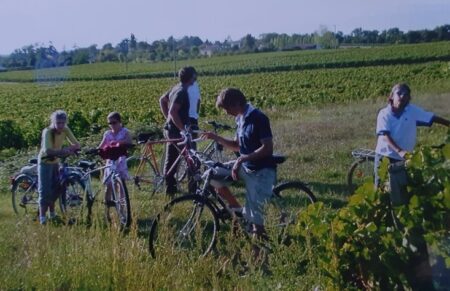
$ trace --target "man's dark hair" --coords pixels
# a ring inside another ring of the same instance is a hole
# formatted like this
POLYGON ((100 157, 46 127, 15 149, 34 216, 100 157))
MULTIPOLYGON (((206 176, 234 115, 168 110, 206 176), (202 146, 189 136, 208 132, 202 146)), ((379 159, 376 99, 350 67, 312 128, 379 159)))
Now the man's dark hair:
POLYGON ((193 67, 189 66, 190 67, 184 67, 179 70, 178 74, 180 82, 184 84, 187 83, 193 79, 196 75, 197 74, 195 69, 193 67))
POLYGON ((217 98, 216 105, 216 107, 225 109, 228 108, 238 105, 243 107, 247 103, 246 98, 242 92, 239 89, 235 88, 226 88, 220 92, 217 98))

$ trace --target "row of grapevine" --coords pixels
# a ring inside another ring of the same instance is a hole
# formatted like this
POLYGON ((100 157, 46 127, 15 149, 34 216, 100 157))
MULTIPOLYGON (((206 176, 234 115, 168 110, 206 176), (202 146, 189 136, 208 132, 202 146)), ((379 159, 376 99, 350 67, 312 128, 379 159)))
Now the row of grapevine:
MULTIPOLYGON (((348 102, 387 95, 394 82, 407 81, 415 92, 430 85, 449 83, 448 64, 439 62, 425 64, 359 68, 329 69, 275 73, 265 73, 236 76, 199 77, 202 95, 201 117, 217 115, 219 111, 215 108, 215 98, 220 90, 226 87, 240 87, 254 105, 265 109, 273 107, 286 107, 293 108, 306 105, 334 102, 348 102)), ((72 115, 76 112, 77 116, 86 120, 85 124, 92 126, 105 126, 104 121, 109 111, 120 111, 129 127, 141 123, 162 123, 163 119, 159 109, 158 98, 176 82, 171 78, 159 79, 79 82, 42 83, 0 83, 0 115, 2 120, 14 120, 22 130, 28 145, 39 140, 39 131, 47 122, 47 118, 52 111, 59 108, 65 109, 72 115)))
MULTIPOLYGON (((450 61, 450 42, 439 42, 422 44, 390 46, 369 48, 361 48, 333 50, 325 50, 265 53, 240 55, 198 59, 178 62, 178 68, 189 64, 195 66, 201 75, 206 76, 229 75, 269 72, 294 71, 313 69, 374 66, 423 63, 433 61, 450 61)), ((16 71, 0 73, 0 81, 35 82, 52 80, 59 81, 68 81, 111 80, 142 78, 167 78, 173 76, 174 66, 172 62, 160 62, 158 63, 135 63, 126 65, 119 63, 105 63, 25 71, 16 71)))

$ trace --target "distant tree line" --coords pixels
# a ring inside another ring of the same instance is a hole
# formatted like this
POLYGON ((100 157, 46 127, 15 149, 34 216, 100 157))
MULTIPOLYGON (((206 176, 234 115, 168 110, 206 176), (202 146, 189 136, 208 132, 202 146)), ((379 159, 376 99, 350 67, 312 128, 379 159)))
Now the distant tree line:
POLYGON ((310 34, 286 34, 270 33, 262 34, 257 38, 249 34, 234 42, 229 36, 222 42, 218 41, 212 42, 208 40, 203 40, 195 36, 185 36, 179 40, 170 37, 166 40, 158 40, 151 43, 140 41, 132 34, 114 46, 109 42, 100 48, 95 44, 85 48, 76 47, 69 51, 64 50, 60 52, 51 44, 47 45, 28 45, 16 50, 7 56, 0 56, 0 65, 6 70, 45 68, 102 62, 147 62, 166 61, 176 59, 180 60, 215 55, 222 55, 244 53, 323 48, 325 49, 336 48, 343 45, 370 45, 393 44, 405 44, 440 41, 450 41, 450 25, 443 25, 431 30, 419 30, 404 32, 397 28, 380 31, 376 30, 365 30, 356 27, 349 35, 340 31, 336 32, 330 31, 327 27, 321 26, 319 30, 310 34))

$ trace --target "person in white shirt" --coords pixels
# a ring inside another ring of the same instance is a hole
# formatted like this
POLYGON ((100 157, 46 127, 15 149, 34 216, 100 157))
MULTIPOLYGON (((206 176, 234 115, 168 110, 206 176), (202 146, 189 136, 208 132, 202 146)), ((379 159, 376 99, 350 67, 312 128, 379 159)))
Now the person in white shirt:
POLYGON ((404 161, 405 153, 413 151, 416 143, 417 126, 430 126, 434 123, 438 123, 446 126, 450 126, 450 121, 436 115, 410 103, 411 97, 410 95, 411 91, 408 85, 403 83, 394 85, 388 100, 388 105, 379 111, 377 119, 377 124, 376 128, 377 140, 375 164, 375 186, 379 186, 380 180, 377 173, 381 158, 386 157, 390 160, 389 173, 389 181, 391 189, 390 197, 391 203, 395 206, 407 204, 409 199, 406 189, 407 177, 404 161))
MULTIPOLYGON (((390 188, 390 201, 392 206, 408 205, 410 197, 407 188, 407 174, 404 161, 406 153, 413 151, 416 143, 417 130, 417 126, 430 126, 434 123, 438 123, 450 127, 450 121, 447 120, 410 103, 411 97, 411 90, 407 84, 397 84, 393 87, 389 97, 387 106, 379 111, 377 119, 377 123, 376 132, 378 137, 377 141, 375 163, 375 184, 377 188, 380 184, 380 180, 378 176, 378 170, 380 162, 383 157, 387 157, 390 163, 388 168, 388 172, 390 188)), ((415 233, 416 237, 415 245, 418 250, 410 257, 405 270, 405 274, 411 285, 418 290, 434 290, 432 276, 432 270, 429 261, 429 256, 426 242, 423 236, 424 231, 419 225, 409 229, 410 233, 415 233)), ((394 209, 390 209, 394 225, 401 230, 403 227, 396 217, 394 209)))
MULTIPOLYGON (((200 89, 197 80, 197 74, 195 74, 195 79, 194 83, 190 86, 188 87, 189 105, 189 114, 190 126, 192 130, 199 130, 198 123, 200 106, 201 100, 200 89)), ((194 132, 193 137, 195 140, 198 136, 194 132)), ((191 144, 195 150, 196 148, 196 143, 191 144)))

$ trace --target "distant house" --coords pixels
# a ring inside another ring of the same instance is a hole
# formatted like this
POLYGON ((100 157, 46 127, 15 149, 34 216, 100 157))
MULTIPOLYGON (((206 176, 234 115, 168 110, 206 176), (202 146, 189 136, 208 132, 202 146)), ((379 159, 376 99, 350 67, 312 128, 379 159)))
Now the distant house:
POLYGON ((199 54, 203 56, 207 56, 209 57, 218 52, 221 50, 221 47, 215 44, 209 44, 203 43, 199 48, 199 54))
POLYGON ((8 70, 6 68, 1 65, 0 66, 0 72, 5 72, 8 70))

